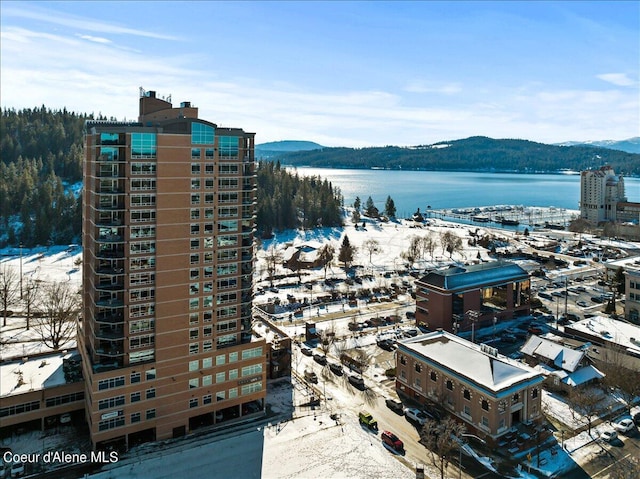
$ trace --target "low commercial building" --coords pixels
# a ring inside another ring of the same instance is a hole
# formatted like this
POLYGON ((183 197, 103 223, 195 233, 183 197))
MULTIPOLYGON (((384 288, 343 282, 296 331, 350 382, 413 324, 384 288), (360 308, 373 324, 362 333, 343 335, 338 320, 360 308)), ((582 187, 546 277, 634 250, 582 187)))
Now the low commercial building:
POLYGON ((614 364, 632 371, 640 371, 640 326, 623 321, 603 316, 596 316, 564 326, 565 334, 590 342, 591 346, 588 350, 588 356, 596 365, 600 363, 607 364, 614 364))
POLYGON ((84 410, 84 381, 81 376, 80 355, 75 351, 41 355, 0 363, 0 436, 10 433, 15 429, 41 429, 59 423, 61 415, 84 410))
POLYGON ((483 344, 475 344, 443 330, 439 330, 399 342, 396 357, 396 387, 399 393, 423 404, 430 402, 437 403, 466 424, 469 430, 489 441, 495 443, 521 423, 527 424, 541 420, 541 384, 544 379, 541 373, 520 362, 498 354, 496 349, 483 344))
POLYGON ((422 325, 433 330, 440 328, 452 332, 470 330, 474 327, 488 326, 495 322, 512 319, 516 317, 530 315, 530 281, 528 273, 515 263, 499 261, 493 262, 467 266, 457 266, 446 269, 432 271, 416 282, 416 325, 422 325))
POLYGON ((626 293, 625 310, 625 318, 633 323, 640 325, 640 260, 637 259, 638 263, 628 267, 625 272, 625 289, 626 293))

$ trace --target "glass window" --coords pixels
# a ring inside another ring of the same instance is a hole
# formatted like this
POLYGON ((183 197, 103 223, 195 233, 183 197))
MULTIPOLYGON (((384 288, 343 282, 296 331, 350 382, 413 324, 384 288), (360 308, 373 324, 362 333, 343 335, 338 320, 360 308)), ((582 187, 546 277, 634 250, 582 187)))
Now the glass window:
POLYGON ((212 384, 212 375, 205 375, 207 376, 203 376, 202 386, 208 386, 212 384))
POLYGON ((193 360, 195 361, 189 361, 189 371, 194 371, 198 370, 198 366, 199 364, 198 360, 193 360))
POLYGON ((156 155, 156 148, 157 142, 155 133, 131 133, 131 158, 154 158, 156 155))
POLYGON ((238 152, 239 138, 235 136, 220 136, 218 145, 219 155, 220 158, 229 158, 238 156, 238 152))
POLYGON ((196 122, 192 122, 191 127, 191 140, 192 144, 213 144, 215 131, 213 127, 202 123, 196 122))
POLYGON ((195 379, 189 379, 189 389, 197 388, 199 386, 199 382, 198 378, 193 378, 195 379))

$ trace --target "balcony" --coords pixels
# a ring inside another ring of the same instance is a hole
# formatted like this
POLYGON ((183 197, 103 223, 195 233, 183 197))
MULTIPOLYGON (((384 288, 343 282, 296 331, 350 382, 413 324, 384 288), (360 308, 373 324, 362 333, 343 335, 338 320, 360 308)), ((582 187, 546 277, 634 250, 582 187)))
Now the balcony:
POLYGON ((111 276, 120 276, 124 275, 124 270, 122 262, 123 261, 114 261, 115 264, 109 264, 108 261, 101 261, 96 273, 100 275, 111 276))
POLYGON ((113 358, 117 357, 121 357, 124 356, 124 352, 122 348, 114 347, 110 347, 106 348, 102 347, 100 347, 96 349, 96 355, 101 356, 113 358))
POLYGON ((105 167, 101 166, 97 171, 96 174, 98 178, 116 178, 120 177, 119 168, 115 167, 105 167))
POLYGON ((106 340, 124 340, 124 328, 114 328, 116 329, 108 328, 101 328, 95 334, 96 338, 106 340))
POLYGON ((102 313, 98 315, 94 318, 96 322, 100 323, 113 324, 119 324, 124 323, 124 315, 122 311, 115 311, 111 313, 102 313))
POLYGON ((100 235, 96 240, 96 242, 101 243, 124 243, 124 238, 122 235, 110 234, 108 235, 100 235))
POLYGON ((114 283, 110 282, 101 283, 96 285, 96 290, 99 291, 108 291, 112 292, 117 291, 124 291, 124 281, 114 283))
POLYGON ((110 211, 125 210, 125 203, 123 198, 119 201, 111 201, 111 197, 109 197, 109 201, 101 201, 97 202, 95 207, 97 211, 110 211))
POLYGON ((111 259, 124 258, 125 254, 124 248, 113 248, 111 249, 102 249, 95 252, 96 258, 103 259, 111 259))
POLYGON ((101 213, 95 221, 95 225, 99 227, 106 227, 121 226, 123 223, 123 213, 101 213))
POLYGON ((110 308, 114 309, 123 307, 124 303, 123 299, 119 298, 109 298, 107 299, 100 299, 96 301, 96 305, 103 308, 110 308))

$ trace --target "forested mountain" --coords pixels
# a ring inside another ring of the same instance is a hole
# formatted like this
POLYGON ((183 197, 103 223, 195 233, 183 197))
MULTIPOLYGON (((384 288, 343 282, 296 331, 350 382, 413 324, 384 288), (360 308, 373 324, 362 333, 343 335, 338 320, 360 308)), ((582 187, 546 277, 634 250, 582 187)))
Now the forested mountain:
POLYGON ((630 153, 640 153, 640 137, 634 137, 623 140, 601 140, 585 142, 571 141, 559 143, 560 146, 584 146, 599 147, 624 151, 630 153))
MULTIPOLYGON (((93 115, 72 113, 66 110, 51 110, 43 106, 39 108, 19 110, 4 109, 0 118, 0 246, 22 244, 27 247, 50 244, 67 244, 81 239, 81 199, 63 186, 80 182, 82 178, 84 120, 93 119, 93 115)), ((329 183, 319 178, 299 178, 272 164, 260 164, 258 171, 258 228, 264 232, 280 229, 321 224, 332 227, 341 223, 340 209, 342 200, 339 191, 334 191, 329 183)), ((97 119, 108 119, 99 115, 97 119)))
POLYGON ((495 171, 528 173, 539 172, 555 172, 564 169, 572 169, 577 171, 609 164, 619 173, 626 175, 640 175, 640 154, 634 154, 621 151, 588 146, 555 146, 523 140, 506 139, 498 140, 485 137, 472 137, 466 139, 409 147, 400 147, 394 146, 362 148, 325 148, 318 150, 281 153, 272 158, 286 165, 340 168, 372 168, 462 171, 495 171))
POLYGON ((306 141, 299 141, 287 140, 285 141, 278 141, 259 144, 255 145, 255 156, 259 159, 265 159, 270 158, 284 152, 306 151, 311 150, 318 150, 324 147, 314 142, 306 141))

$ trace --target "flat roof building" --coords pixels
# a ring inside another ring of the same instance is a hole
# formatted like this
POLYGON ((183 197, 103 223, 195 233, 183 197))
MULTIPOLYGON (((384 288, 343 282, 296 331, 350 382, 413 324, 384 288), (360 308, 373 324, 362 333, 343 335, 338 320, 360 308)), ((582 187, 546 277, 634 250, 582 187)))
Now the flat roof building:
POLYGON ((528 315, 530 311, 530 281, 528 273, 517 264, 503 261, 495 261, 475 265, 450 267, 446 269, 430 271, 427 275, 416 281, 416 324, 432 329, 442 328, 450 332, 470 330, 474 327, 491 325, 495 321, 505 320, 528 315))
POLYGON ((94 447, 128 447, 129 443, 178 437, 195 428, 242 415, 248 411, 263 410, 266 391, 266 342, 252 335, 251 326, 256 178, 254 155, 254 135, 237 128, 224 128, 198 118, 198 109, 185 101, 177 108, 151 91, 141 90, 138 122, 92 121, 86 122, 83 203, 83 313, 79 328, 78 346, 82 355, 86 385, 86 417, 94 447))
POLYGON ((465 423, 482 437, 496 441, 519 423, 528 423, 541 419, 541 384, 543 380, 541 373, 522 363, 499 354, 496 349, 483 344, 478 345, 445 331, 441 330, 399 342, 396 354, 396 387, 399 392, 421 403, 432 402, 440 405, 465 423))
POLYGON ((614 363, 634 371, 640 371, 640 326, 623 321, 603 316, 594 316, 564 326, 565 334, 591 342, 587 354, 593 361, 607 364, 614 363))

